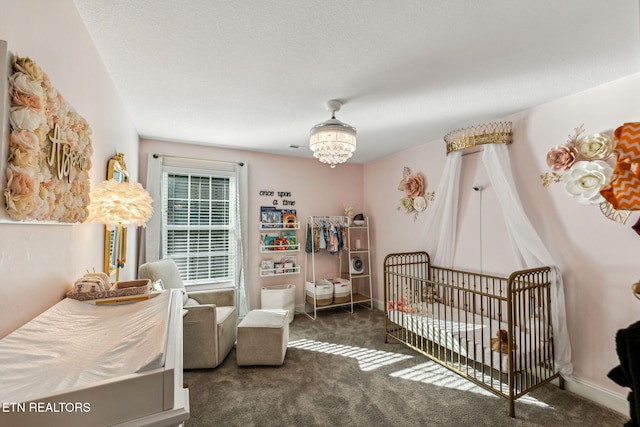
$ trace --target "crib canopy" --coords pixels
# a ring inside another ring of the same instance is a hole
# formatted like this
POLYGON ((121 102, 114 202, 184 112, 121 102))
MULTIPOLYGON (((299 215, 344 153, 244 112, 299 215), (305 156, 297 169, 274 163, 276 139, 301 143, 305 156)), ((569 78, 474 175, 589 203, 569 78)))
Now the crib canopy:
POLYGON ((562 277, 551 255, 531 223, 522 205, 513 179, 507 147, 512 140, 511 123, 497 123, 484 125, 450 133, 446 140, 448 151, 444 169, 432 208, 427 214, 427 225, 425 231, 426 250, 431 254, 436 265, 453 268, 453 258, 455 249, 462 150, 477 144, 483 144, 482 162, 486 169, 491 184, 495 191, 502 210, 510 242, 519 268, 532 268, 550 265, 553 297, 551 305, 555 354, 555 366, 563 377, 567 378, 572 374, 571 349, 566 322, 565 302, 562 277), (454 138, 462 138, 458 143, 454 138))

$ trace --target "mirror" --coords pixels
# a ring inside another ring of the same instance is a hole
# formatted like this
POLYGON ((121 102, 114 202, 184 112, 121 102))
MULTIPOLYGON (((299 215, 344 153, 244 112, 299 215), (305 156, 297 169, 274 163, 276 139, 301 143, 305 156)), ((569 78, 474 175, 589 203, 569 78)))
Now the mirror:
MULTIPOLYGON (((118 272, 120 268, 124 267, 126 260, 126 243, 127 237, 126 228, 120 227, 111 227, 105 226, 104 253, 104 272, 110 276, 116 274, 116 282, 118 279, 118 272)), ((129 180, 123 153, 118 153, 109 160, 107 170, 107 180, 113 179, 119 182, 128 182, 129 180)))

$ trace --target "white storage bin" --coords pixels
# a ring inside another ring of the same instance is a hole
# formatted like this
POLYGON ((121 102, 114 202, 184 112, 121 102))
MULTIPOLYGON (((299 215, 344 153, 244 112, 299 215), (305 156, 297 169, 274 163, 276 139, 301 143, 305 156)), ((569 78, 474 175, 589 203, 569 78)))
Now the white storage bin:
POLYGON ((278 285, 262 287, 261 294, 261 309, 281 309, 288 310, 288 314, 287 319, 289 323, 293 322, 295 309, 295 286, 290 284, 283 285, 278 285))
POLYGON ((338 304, 347 303, 351 302, 351 293, 352 289, 351 282, 348 280, 340 278, 330 279, 334 286, 333 301, 334 304, 338 304))
POLYGON ((306 282, 306 301, 311 304, 314 304, 314 296, 316 306, 324 306, 331 305, 333 301, 333 295, 334 285, 330 281, 323 279, 316 281, 315 284, 311 282, 306 282))

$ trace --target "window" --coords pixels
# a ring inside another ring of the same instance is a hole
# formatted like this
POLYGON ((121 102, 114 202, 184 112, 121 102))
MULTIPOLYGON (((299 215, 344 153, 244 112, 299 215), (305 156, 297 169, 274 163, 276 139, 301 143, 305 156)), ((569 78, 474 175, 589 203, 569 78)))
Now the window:
POLYGON ((235 252, 237 238, 236 191, 237 184, 235 174, 223 171, 213 171, 191 170, 174 167, 163 167, 162 247, 161 252, 163 258, 172 258, 176 263, 186 286, 205 288, 234 286, 235 252))

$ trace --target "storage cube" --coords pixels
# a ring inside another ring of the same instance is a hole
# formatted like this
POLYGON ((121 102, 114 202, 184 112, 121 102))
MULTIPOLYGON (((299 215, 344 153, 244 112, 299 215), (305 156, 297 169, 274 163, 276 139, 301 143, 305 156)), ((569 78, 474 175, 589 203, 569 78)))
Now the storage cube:
POLYGON ((287 319, 287 310, 260 310, 251 310, 243 319, 237 327, 236 360, 239 366, 266 365, 283 365, 287 349, 289 337, 289 323, 287 319))

